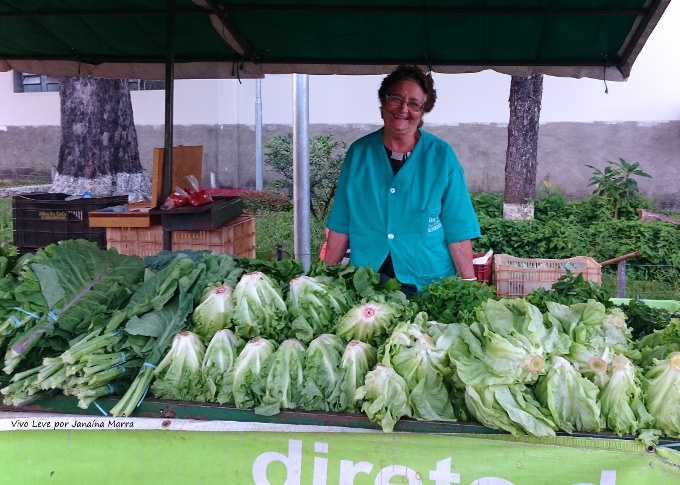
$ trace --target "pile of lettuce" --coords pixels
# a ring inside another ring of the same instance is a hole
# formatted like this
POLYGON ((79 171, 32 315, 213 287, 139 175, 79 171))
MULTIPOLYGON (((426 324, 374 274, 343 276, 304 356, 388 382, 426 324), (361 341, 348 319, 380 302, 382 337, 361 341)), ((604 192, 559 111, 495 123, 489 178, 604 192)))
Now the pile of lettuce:
POLYGON ((115 416, 132 414, 148 393, 156 398, 226 404, 269 416, 287 410, 362 413, 389 433, 402 418, 437 421, 476 420, 491 428, 518 435, 552 436, 558 433, 597 433, 607 429, 619 435, 635 435, 648 442, 660 436, 680 437, 680 319, 670 317, 664 325, 653 325, 636 341, 624 310, 595 298, 575 302, 564 295, 551 302, 549 293, 511 300, 495 298, 487 286, 450 277, 407 299, 396 279, 384 282, 369 268, 315 263, 306 275, 295 261, 269 262, 201 252, 164 252, 144 260, 101 250, 84 241, 68 241, 19 259, 0 281, 0 347, 5 357, 1 391, 6 404, 18 406, 57 392, 77 397, 80 407, 95 405, 115 416), (116 405, 106 411, 95 400, 115 395, 116 405))

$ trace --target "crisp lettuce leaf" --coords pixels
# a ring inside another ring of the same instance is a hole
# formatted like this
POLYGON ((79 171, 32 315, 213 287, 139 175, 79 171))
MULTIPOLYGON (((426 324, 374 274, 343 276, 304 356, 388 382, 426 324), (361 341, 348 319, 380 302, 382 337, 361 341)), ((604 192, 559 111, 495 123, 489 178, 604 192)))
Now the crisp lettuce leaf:
POLYGON ((599 432, 602 428, 600 404, 597 400, 599 392, 598 387, 579 373, 566 358, 554 355, 550 360, 547 374, 539 379, 534 387, 534 391, 541 405, 547 408, 559 428, 568 433, 573 433, 574 431, 599 432))
POLYGON ((229 328, 232 324, 231 320, 234 308, 232 296, 232 289, 227 285, 222 285, 213 289, 203 296, 202 300, 192 313, 192 329, 201 339, 204 343, 209 342, 215 333, 224 328, 229 328))
POLYGON ((217 402, 221 404, 229 403, 233 404, 233 400, 232 387, 227 378, 229 372, 233 366, 238 355, 242 341, 236 338, 233 332, 229 329, 223 329, 216 332, 210 341, 205 353, 201 366, 201 371, 204 388, 204 400, 210 402, 217 402))
POLYGON ((296 338, 307 343, 317 335, 330 332, 334 325, 336 320, 347 312, 353 300, 350 293, 339 280, 323 276, 311 277, 302 275, 290 280, 287 302, 292 321, 292 330, 296 338))
POLYGON ((612 359, 611 376, 608 382, 600 394, 599 398, 603 420, 607 428, 620 436, 627 434, 634 435, 637 431, 651 426, 653 418, 647 411, 644 404, 640 382, 637 369, 629 359, 622 355, 617 355, 612 359))
POLYGON ((486 426, 495 429, 502 429, 514 435, 530 434, 537 436, 554 436, 557 426, 543 411, 539 403, 528 390, 520 390, 513 386, 500 385, 482 387, 466 386, 465 395, 465 401, 470 412, 477 420, 486 426))
POLYGON ((227 380, 232 386, 232 392, 234 399, 234 403, 240 410, 256 406, 260 404, 265 393, 268 368, 272 356, 277 346, 274 341, 259 337, 255 337, 248 341, 228 373, 227 380))
POLYGON ((385 432, 392 432, 395 425, 401 417, 412 417, 412 412, 409 402, 409 395, 407 383, 393 368, 379 364, 374 369, 367 373, 364 385, 357 389, 356 398, 363 401, 362 410, 372 422, 379 423, 385 432))
POLYGON ((265 386, 265 394, 260 405, 255 408, 255 413, 270 416, 277 414, 283 409, 296 409, 299 405, 301 398, 304 381, 304 372, 305 347, 298 339, 288 339, 283 341, 274 353, 270 364, 265 386))
POLYGON ((205 352, 205 348, 197 335, 187 330, 176 334, 173 339, 171 348, 155 369, 156 378, 150 388, 156 398, 160 398, 180 400, 202 400, 202 386, 201 365, 205 352))
POLYGON ((341 361, 345 346, 344 342, 341 337, 333 334, 321 334, 311 341, 307 349, 305 361, 304 377, 305 381, 301 403, 302 408, 309 411, 339 411, 342 407, 340 402, 341 388, 341 361))
POLYGON ((356 400, 356 390, 364 384, 366 374, 375 366, 377 359, 377 353, 376 349, 367 343, 357 340, 353 340, 348 343, 343 353, 340 366, 341 372, 341 379, 339 401, 340 411, 351 412, 356 412, 360 410, 361 406, 361 402, 356 400))
POLYGON ((644 376, 643 386, 646 408, 654 418, 655 423, 654 427, 659 429, 665 435, 671 437, 680 437, 680 352, 670 354, 667 360, 658 360, 654 362, 654 366, 649 369, 644 376))
POLYGON ((286 304, 281 292, 275 283, 266 274, 259 272, 252 272, 242 276, 233 291, 234 307, 233 320, 235 324, 235 332, 237 336, 244 339, 259 336, 268 339, 278 339, 284 334, 288 316, 286 304))

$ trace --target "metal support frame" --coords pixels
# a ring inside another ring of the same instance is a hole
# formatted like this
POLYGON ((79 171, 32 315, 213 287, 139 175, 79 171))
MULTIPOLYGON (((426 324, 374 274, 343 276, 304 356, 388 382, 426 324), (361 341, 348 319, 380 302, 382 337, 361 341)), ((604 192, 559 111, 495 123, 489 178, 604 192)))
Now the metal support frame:
POLYGON ((256 191, 263 191, 263 169, 262 164, 263 164, 262 141, 262 110, 261 87, 261 79, 256 79, 255 88, 256 86, 255 115, 255 150, 256 172, 256 191))
MULTIPOLYGON (((174 62, 175 44, 174 40, 175 32, 175 0, 167 0, 166 45, 165 93, 165 114, 164 163, 162 172, 161 197, 161 201, 165 201, 172 191, 173 156, 173 135, 174 85, 174 62)), ((163 231, 163 250, 172 250, 172 231, 163 231)))
POLYGON ((294 106, 293 121, 293 187, 294 209, 294 248, 295 258, 301 262, 305 273, 309 270, 311 261, 310 224, 310 187, 309 164, 309 89, 308 84, 309 76, 305 74, 294 74, 294 83, 293 102, 294 106))

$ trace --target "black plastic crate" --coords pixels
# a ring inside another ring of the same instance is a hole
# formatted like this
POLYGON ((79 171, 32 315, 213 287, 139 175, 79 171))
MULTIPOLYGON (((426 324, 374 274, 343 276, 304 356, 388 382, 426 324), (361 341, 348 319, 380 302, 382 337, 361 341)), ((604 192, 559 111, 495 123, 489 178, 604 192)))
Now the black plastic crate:
POLYGON ((83 239, 95 242, 101 249, 106 249, 106 228, 89 228, 89 212, 112 206, 128 203, 128 195, 88 198, 78 198, 70 201, 64 200, 70 195, 61 193, 34 193, 13 196, 13 237, 14 245, 18 247, 21 254, 43 248, 50 244, 69 239, 83 239))

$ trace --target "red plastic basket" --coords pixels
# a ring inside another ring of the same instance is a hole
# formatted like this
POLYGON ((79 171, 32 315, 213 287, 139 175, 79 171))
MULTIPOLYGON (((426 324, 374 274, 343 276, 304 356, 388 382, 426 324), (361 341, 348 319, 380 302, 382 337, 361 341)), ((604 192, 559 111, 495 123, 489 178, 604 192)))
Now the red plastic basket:
MULTIPOLYGON (((482 264, 473 264, 476 279, 480 282, 488 285, 492 285, 492 269, 493 257, 490 257, 486 263, 482 264)), ((487 253, 474 253, 473 256, 475 258, 484 256, 487 253)))

